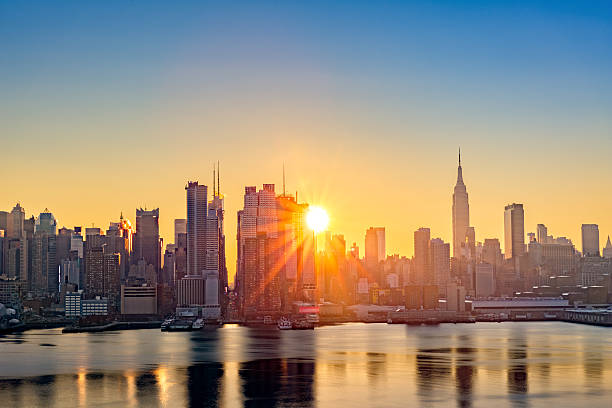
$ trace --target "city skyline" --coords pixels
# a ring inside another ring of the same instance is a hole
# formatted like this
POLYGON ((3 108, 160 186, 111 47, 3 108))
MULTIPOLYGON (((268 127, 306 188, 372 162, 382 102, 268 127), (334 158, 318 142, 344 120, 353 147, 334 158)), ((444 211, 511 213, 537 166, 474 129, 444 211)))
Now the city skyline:
MULTIPOLYGON (((236 270, 235 268, 237 255, 235 230, 230 228, 231 233, 227 234, 230 239, 226 240, 226 253, 228 269, 228 278, 230 283, 234 282, 236 270)), ((351 238, 342 230, 332 228, 334 216, 334 212, 330 212, 330 225, 326 231, 336 234, 344 235, 345 241, 351 244, 355 242, 358 247, 362 248, 362 254, 365 254, 366 245, 364 235, 367 230, 378 229, 371 226, 357 225, 362 228, 361 233, 361 237, 351 238)), ((483 236, 478 233, 480 225, 471 225, 470 227, 476 229, 476 242, 483 242, 487 239, 499 238, 502 252, 506 252, 505 244, 504 215, 506 207, 514 205, 514 202, 504 205, 503 209, 498 212, 498 216, 501 220, 501 227, 498 235, 487 236, 483 236)), ((135 214, 144 213, 155 213, 159 214, 158 224, 166 224, 171 221, 171 231, 168 235, 173 239, 175 236, 175 220, 186 219, 188 213, 183 214, 179 217, 173 217, 169 220, 164 220, 163 210, 158 208, 146 211, 139 207, 135 209, 135 214)), ((571 240, 578 251, 582 249, 583 242, 582 237, 583 224, 577 225, 578 231, 575 236, 564 231, 560 231, 550 227, 550 229, 556 236, 562 236, 571 240)), ((449 243, 453 246, 452 231, 452 221, 451 226, 450 236, 446 236, 441 232, 427 225, 413 221, 414 224, 419 226, 409 233, 413 238, 413 232, 420 228, 427 227, 431 231, 431 238, 441 238, 444 242, 449 243)), ((525 225, 524 229, 525 249, 528 242, 528 238, 527 234, 532 232, 535 234, 540 227, 541 222, 532 228, 527 220, 539 218, 537 217, 528 217, 528 206, 524 213, 525 225)), ((412 240, 411 247, 406 248, 402 248, 398 251, 387 249, 385 256, 396 255, 414 257, 414 240, 412 240)), ((81 226, 85 229, 92 225, 82 224, 68 225, 63 223, 55 211, 51 211, 46 207, 39 214, 45 214, 50 213, 55 217, 54 221, 58 222, 57 228, 63 227, 70 228, 77 226, 81 226)), ((595 223, 599 228, 599 250, 602 251, 609 234, 606 230, 601 228, 601 223, 595 223)), ((383 225, 383 248, 385 245, 384 241, 388 231, 394 229, 393 225, 383 225)), ((464 189, 469 182, 463 185, 463 172, 462 163, 459 161, 459 173, 458 180, 461 180, 461 184, 464 189)), ((22 202, 17 202, 26 212, 26 219, 33 216, 38 220, 38 215, 29 212, 24 206, 22 202)), ((160 234, 159 236, 164 239, 163 246, 160 250, 162 258, 164 249, 167 244, 174 243, 165 240, 166 236, 160 234)), ((220 194, 225 202, 225 206, 231 207, 231 201, 228 202, 224 193, 216 190, 216 194, 220 194)), ((307 201, 303 198, 303 194, 297 191, 299 198, 310 205, 316 205, 307 201)), ((208 184, 200 184, 205 193, 208 188, 208 184)), ((185 188, 192 186, 193 182, 187 182, 184 187, 185 188)), ((111 218, 106 222, 111 224, 115 222, 115 218, 111 218)), ((104 231, 105 225, 94 225, 104 231)), ((122 219, 127 211, 120 211, 122 219)), ((14 206, 9 206, 5 211, 9 212, 14 206)), ((453 208, 451 204, 450 213, 452 219, 453 208)), ((137 218, 135 215, 133 224, 135 227, 137 218)), ((208 206, 207 197, 202 199, 208 206)), ((551 227, 552 224, 547 222, 546 226, 551 227)), ((391 248, 398 248, 392 243, 391 248)), ((215 175, 220 178, 219 171, 215 175)), ((130 217, 126 215, 125 218, 130 220, 130 217)), ((210 199, 214 199, 212 193, 210 199)), ((450 201, 452 203, 452 192, 450 201)), ((282 188, 287 188, 284 184, 282 188)), ((230 221, 234 217, 229 217, 230 221)), ((583 225, 591 225, 586 223, 583 225)), ((331 208, 326 206, 326 209, 331 208)))
MULTIPOLYGON (((96 224, 103 227, 122 212, 134 222, 133 208, 160 208, 160 234, 168 243, 174 218, 186 218, 180 192, 187 179, 209 184, 214 161, 219 160, 227 214, 238 211, 244 185, 281 184, 283 162, 287 169, 287 191, 298 191, 304 201, 327 208, 331 216, 330 230, 343 232, 348 243, 362 242, 365 228, 385 225, 388 253, 412 253, 412 232, 424 225, 447 242, 452 242, 449 193, 456 178, 456 148, 462 146, 465 181, 470 195, 470 218, 478 239, 503 236, 503 222, 498 210, 511 202, 524 203, 527 232, 543 222, 555 233, 579 242, 581 223, 598 223, 603 232, 612 231, 611 193, 605 184, 610 173, 612 68, 610 9, 605 3, 573 4, 558 1, 555 8, 529 2, 472 5, 454 2, 431 5, 397 3, 381 8, 365 3, 326 5, 325 10, 307 5, 241 4, 239 14, 219 5, 185 2, 172 8, 152 1, 148 6, 7 4, 0 5, 0 45, 5 52, 0 71, 3 166, 0 179, 0 208, 9 209, 19 200, 31 215, 49 207, 63 226, 96 224)), ((236 240, 228 239, 228 264, 233 269, 236 240)), ((225 228, 230 237, 236 231, 235 216, 229 216, 225 228)))

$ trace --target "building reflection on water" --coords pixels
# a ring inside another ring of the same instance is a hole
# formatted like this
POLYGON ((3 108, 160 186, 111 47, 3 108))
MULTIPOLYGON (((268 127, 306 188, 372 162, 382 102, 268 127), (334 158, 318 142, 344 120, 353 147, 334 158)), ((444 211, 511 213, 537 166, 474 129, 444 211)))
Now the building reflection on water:
MULTIPOLYGON (((234 327, 196 333, 182 333, 167 337, 155 333, 157 344, 146 344, 139 350, 113 352, 112 348, 121 343, 121 337, 108 337, 111 343, 100 342, 101 337, 82 337, 84 350, 98 352, 112 363, 101 371, 85 364, 68 373, 0 380, 1 406, 37 406, 147 406, 239 407, 382 406, 457 406, 535 407, 553 405, 559 401, 578 406, 586 395, 598 397, 591 406, 606 406, 611 390, 611 349, 593 349, 591 341, 573 345, 551 335, 535 338, 528 332, 515 331, 498 333, 498 338, 471 333, 432 328, 400 328, 385 326, 364 334, 357 330, 344 332, 335 328, 298 332, 283 332, 265 329, 234 327), (162 364, 145 360, 145 353, 175 347, 162 364), (128 356, 146 363, 128 367, 121 361, 128 356)), ((95 361, 95 355, 79 356, 81 362, 95 361)), ((131 338, 145 343, 144 332, 131 338)))

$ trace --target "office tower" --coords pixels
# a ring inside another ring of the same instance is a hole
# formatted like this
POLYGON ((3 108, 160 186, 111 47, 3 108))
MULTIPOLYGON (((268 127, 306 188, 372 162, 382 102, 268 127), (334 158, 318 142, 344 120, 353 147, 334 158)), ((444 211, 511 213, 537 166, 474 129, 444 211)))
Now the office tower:
POLYGON ((175 267, 174 281, 175 283, 182 278, 187 275, 187 233, 178 233, 177 236, 177 241, 175 244, 174 269, 175 267))
POLYGON ((63 227, 64 228, 59 229, 56 238, 56 258, 59 264, 63 260, 70 258, 71 246, 71 241, 74 230, 63 227))
POLYGON ((6 236, 6 232, 8 221, 8 219, 9 213, 5 211, 0 211, 0 230, 6 231, 5 232, 4 236, 6 236))
POLYGON ((421 228, 414 232, 414 256, 415 278, 415 283, 421 285, 428 282, 431 282, 430 263, 430 228, 421 228))
POLYGON ((554 237, 548 234, 548 229, 542 224, 538 224, 538 240, 530 242, 528 246, 528 255, 531 266, 536 268, 537 276, 537 281, 533 284, 542 285, 547 285, 551 284, 551 278, 561 276, 576 276, 577 268, 576 250, 571 240, 564 237, 554 237))
POLYGON ((185 219, 175 219, 174 222, 174 241, 175 245, 177 243, 179 238, 178 237, 179 234, 186 234, 187 232, 187 220, 185 219))
POLYGON ((226 294, 228 290, 228 281, 225 250, 225 236, 223 227, 224 223, 224 200, 216 189, 213 198, 209 204, 209 214, 207 218, 207 271, 216 271, 216 283, 209 272, 206 281, 206 289, 209 293, 211 285, 216 285, 218 290, 217 300, 211 303, 209 301, 210 296, 206 298, 208 312, 208 318, 214 318, 215 308, 215 304, 219 305, 224 316, 227 304, 226 294))
POLYGON ((582 224, 582 248, 583 256, 599 256, 599 229, 598 225, 594 224, 582 224))
POLYGON ((119 222, 111 222, 107 231, 106 232, 106 244, 105 253, 118 253, 120 256, 120 274, 122 279, 127 279, 130 267, 130 256, 132 253, 135 233, 129 220, 125 219, 121 213, 119 222))
POLYGON ((437 238, 430 241, 430 253, 432 274, 430 279, 426 279, 426 283, 433 283, 441 287, 445 286, 450 280, 450 244, 444 242, 442 239, 437 238))
POLYGON ((374 267, 386 259, 385 234, 385 227, 371 227, 366 231, 365 242, 365 261, 367 267, 374 267))
POLYGON ((475 270, 475 289, 476 297, 486 297, 493 296, 495 292, 495 275, 494 266, 487 262, 477 263, 475 270))
POLYGON ((612 259, 612 243, 610 239, 610 236, 608 236, 607 242, 605 248, 604 246, 603 252, 602 254, 604 258, 612 259))
POLYGON ((207 186, 198 184, 198 182, 188 182, 186 188, 187 216, 187 274, 191 276, 202 276, 203 272, 206 268, 206 226, 208 210, 207 207, 207 186))
POLYGON ((463 180, 460 149, 459 151, 459 159, 457 181, 454 188, 452 210, 453 234, 453 257, 458 258, 461 256, 461 251, 462 243, 465 242, 466 233, 470 223, 469 214, 469 203, 467 190, 463 180))
MULTIPOLYGON (((257 191, 255 187, 245 187, 244 202, 244 208, 238 212, 238 229, 237 233, 238 247, 238 283, 240 287, 240 293, 242 309, 245 316, 250 317, 263 313, 276 313, 281 311, 281 273, 283 269, 282 262, 284 258, 282 251, 279 245, 284 237, 282 232, 279 240, 279 212, 273 184, 264 184, 263 189, 257 191)), ((285 218, 287 214, 282 214, 281 218, 285 218)), ((283 208, 281 212, 287 211, 283 208)))
POLYGON ((536 238, 538 243, 547 243, 548 239, 548 232, 547 227, 543 224, 538 224, 537 227, 537 236, 536 238))
POLYGON ((152 265, 156 273, 159 272, 161 264, 161 244, 159 234, 159 209, 148 210, 140 208, 136 210, 136 231, 134 239, 134 246, 135 258, 132 262, 137 262, 141 260, 145 261, 146 265, 152 265))
POLYGON ((505 207, 504 220, 505 246, 505 258, 508 259, 517 258, 526 253, 525 244, 524 221, 524 213, 523 204, 519 204, 513 203, 505 207))
POLYGON ((25 212, 18 202, 7 217, 6 235, 8 239, 20 239, 24 237, 25 212))
POLYGON ((96 296, 107 297, 109 302, 109 307, 115 311, 119 311, 120 301, 120 255, 116 253, 104 253, 104 246, 88 246, 86 253, 86 293, 88 298, 93 298, 96 296))
POLYGON ((53 215, 46 209, 36 218, 32 244, 32 270, 30 284, 31 290, 40 295, 58 292, 59 279, 58 264, 56 257, 56 221, 53 215))
POLYGON ((102 296, 104 292, 103 278, 104 274, 104 252, 102 246, 95 246, 90 243, 90 239, 86 240, 85 263, 85 273, 86 277, 85 284, 85 290, 88 295, 95 296, 102 296))
POLYGON ((173 285, 175 277, 176 269, 176 254, 177 250, 176 248, 176 244, 167 244, 164 254, 164 260, 162 269, 162 273, 157 283, 163 283, 169 285, 173 285))
POLYGON ((483 247, 482 252, 481 260, 492 265, 494 269, 503 262, 503 254, 502 254, 499 240, 496 238, 494 239, 485 239, 483 247))

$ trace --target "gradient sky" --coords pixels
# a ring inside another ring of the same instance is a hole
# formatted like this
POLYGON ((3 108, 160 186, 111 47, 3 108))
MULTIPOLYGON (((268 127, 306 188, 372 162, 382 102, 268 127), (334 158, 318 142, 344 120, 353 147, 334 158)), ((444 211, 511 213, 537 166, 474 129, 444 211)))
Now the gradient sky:
POLYGON ((534 231, 537 223, 545 223, 554 236, 569 236, 580 250, 580 223, 599 223, 602 243, 612 230, 612 10, 611 2, 565 1, 459 2, 186 2, 171 6, 165 2, 34 2, 0 1, 0 209, 9 210, 20 200, 29 216, 49 207, 61 225, 95 225, 104 228, 122 212, 133 221, 136 206, 160 207, 162 237, 172 240, 172 219, 185 217, 185 182, 193 179, 210 185, 213 161, 221 161, 222 190, 226 195, 226 229, 230 275, 234 274, 236 212, 242 205, 243 186, 282 182, 282 162, 286 166, 288 191, 299 191, 300 199, 329 209, 332 229, 362 247, 367 226, 386 226, 388 253, 413 254, 413 231, 422 225, 431 227, 433 236, 451 241, 451 196, 456 177, 457 146, 461 145, 466 182, 477 239, 503 236, 503 206, 512 202, 525 203, 526 231, 534 231))

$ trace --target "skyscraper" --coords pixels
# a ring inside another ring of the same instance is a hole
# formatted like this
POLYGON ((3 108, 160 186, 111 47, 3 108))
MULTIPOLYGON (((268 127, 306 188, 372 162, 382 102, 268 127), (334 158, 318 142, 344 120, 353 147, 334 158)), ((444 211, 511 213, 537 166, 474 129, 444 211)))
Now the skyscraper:
POLYGON ((136 233, 134 239, 134 246, 135 258, 132 263, 137 263, 141 260, 144 260, 146 265, 152 265, 156 273, 159 273, 161 264, 161 246, 159 234, 159 209, 148 210, 140 208, 136 210, 136 233))
POLYGON ((366 267, 370 268, 377 266, 380 262, 385 260, 386 256, 385 229, 384 227, 371 227, 366 231, 365 240, 365 257, 366 267))
POLYGON ((454 188, 452 210, 453 234, 453 257, 458 258, 461 256, 461 249, 462 245, 465 241, 467 230, 470 224, 469 211, 469 203, 467 190, 463 180, 460 149, 459 151, 459 159, 457 181, 454 188))
POLYGON ((198 184, 198 182, 188 182, 186 189, 187 211, 187 275, 194 276, 202 276, 203 272, 206 268, 206 222, 208 210, 207 209, 208 204, 207 199, 207 186, 198 184))
POLYGON ((612 243, 610 239, 610 236, 608 236, 607 242, 602 252, 602 256, 605 258, 612 259, 612 243))
POLYGON ((58 263, 56 257, 56 221, 53 215, 46 209, 44 210, 35 221, 35 228, 32 243, 32 272, 31 289, 39 294, 50 293, 54 293, 58 291, 59 280, 58 263))
MULTIPOLYGON (((238 229, 237 233, 238 249, 238 283, 243 313, 248 317, 263 313, 271 314, 280 312, 282 303, 281 298, 281 274, 285 272, 283 251, 286 245, 292 245, 285 242, 286 237, 282 229, 288 217, 288 206, 277 203, 273 184, 264 184, 262 189, 257 191, 255 187, 245 187, 244 208, 238 212, 238 229), (279 212, 283 223, 279 223, 279 212)), ((298 277, 301 270, 298 264, 298 277)))
POLYGON ((599 256, 600 253, 599 248, 599 229, 598 225, 594 224, 582 224, 582 248, 583 256, 599 256))
POLYGON ((426 283, 439 285, 441 287, 446 285, 450 280, 450 244, 444 242, 442 239, 437 238, 430 241, 430 253, 432 274, 430 279, 426 279, 426 283))
POLYGON ((523 204, 519 204, 513 203, 505 207, 504 220, 505 252, 505 259, 517 258, 526 253, 525 243, 524 222, 524 211, 523 204))
POLYGON ((187 232, 187 220, 185 219, 175 219, 174 222, 174 244, 177 244, 179 239, 178 235, 182 233, 186 234, 187 232))
POLYGON ((415 283, 421 285, 431 281, 430 266, 430 228, 420 228, 414 232, 414 257, 415 279, 415 283))

